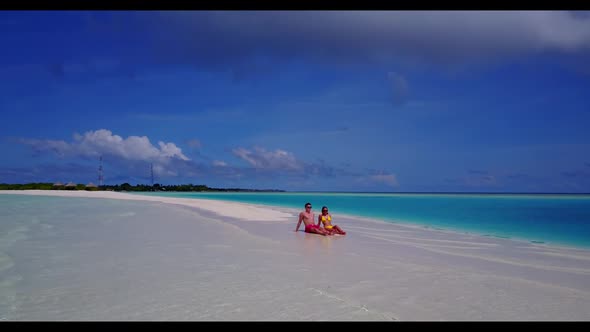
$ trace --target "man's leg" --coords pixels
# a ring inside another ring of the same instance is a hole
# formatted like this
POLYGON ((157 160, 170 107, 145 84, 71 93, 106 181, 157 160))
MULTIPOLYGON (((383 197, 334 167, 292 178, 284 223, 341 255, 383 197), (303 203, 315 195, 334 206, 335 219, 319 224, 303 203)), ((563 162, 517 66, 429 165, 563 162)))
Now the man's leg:
POLYGON ((311 226, 310 231, 317 234, 324 235, 324 236, 329 235, 329 233, 319 227, 312 227, 311 226))

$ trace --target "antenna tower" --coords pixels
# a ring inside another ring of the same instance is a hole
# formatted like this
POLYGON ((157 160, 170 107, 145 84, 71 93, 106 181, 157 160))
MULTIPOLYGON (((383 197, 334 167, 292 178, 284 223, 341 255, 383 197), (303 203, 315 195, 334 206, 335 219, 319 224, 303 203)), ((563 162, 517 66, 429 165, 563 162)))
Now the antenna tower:
POLYGON ((99 186, 103 186, 104 184, 103 167, 102 164, 102 155, 101 155, 99 160, 98 177, 98 184, 99 186))
POLYGON ((153 167, 153 163, 150 163, 151 180, 151 184, 153 188, 154 182, 154 176, 153 167))

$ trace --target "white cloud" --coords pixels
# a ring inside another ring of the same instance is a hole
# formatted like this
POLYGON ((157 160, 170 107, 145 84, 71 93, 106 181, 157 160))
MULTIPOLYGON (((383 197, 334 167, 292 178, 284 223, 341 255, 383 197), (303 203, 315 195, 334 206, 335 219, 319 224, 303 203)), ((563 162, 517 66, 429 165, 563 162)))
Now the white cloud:
POLYGON ((36 150, 40 152, 47 151, 53 152, 62 157, 84 157, 97 158, 102 155, 107 156, 111 159, 130 162, 149 162, 154 164, 154 171, 159 174, 175 175, 176 173, 170 163, 174 161, 189 161, 190 159, 182 153, 182 150, 173 143, 158 142, 158 147, 152 145, 148 137, 144 136, 131 136, 124 138, 118 135, 114 135, 111 131, 104 129, 93 131, 88 131, 82 135, 74 134, 74 139, 72 142, 49 140, 21 139, 20 142, 31 146, 36 150))
POLYGON ((379 171, 371 170, 368 175, 365 175, 356 177, 355 181, 360 184, 367 185, 384 184, 393 187, 397 187, 399 186, 396 175, 385 171, 379 171))
POLYGON ((110 155, 127 160, 140 160, 155 161, 159 160, 163 161, 170 158, 177 158, 183 160, 189 160, 174 143, 158 142, 159 148, 151 144, 147 136, 130 136, 125 139, 118 135, 114 135, 111 131, 104 129, 93 131, 88 131, 84 135, 74 134, 74 142, 70 143, 66 143, 66 151, 76 154, 87 156, 110 155))
POLYGON ((360 177, 364 184, 383 184, 394 187, 398 185, 396 175, 381 171, 370 170, 362 173, 332 167, 321 160, 315 163, 310 163, 297 159, 293 153, 280 149, 270 150, 260 147, 249 149, 239 147, 232 150, 233 155, 247 163, 248 167, 234 167, 219 159, 213 159, 208 166, 191 161, 174 143, 161 141, 156 145, 152 144, 147 136, 131 136, 124 138, 105 129, 87 132, 82 135, 75 134, 72 141, 54 140, 20 139, 19 142, 33 147, 37 152, 52 152, 64 158, 83 158, 96 160, 103 155, 112 179, 149 179, 152 167, 158 183, 167 177, 174 177, 188 179, 209 177, 236 180, 243 178, 258 180, 281 179, 288 181, 314 181, 312 177, 345 177, 349 179, 360 177))
POLYGON ((222 167, 226 167, 227 165, 227 163, 223 161, 215 160, 212 162, 213 166, 222 167))
POLYGON ((215 62, 232 61, 239 64, 238 59, 252 56, 263 51, 267 55, 314 58, 331 61, 338 60, 358 62, 375 61, 386 62, 404 55, 409 59, 440 63, 462 63, 470 61, 485 61, 495 58, 548 51, 565 53, 586 52, 590 49, 590 17, 567 11, 292 11, 275 12, 170 12, 160 15, 161 21, 173 18, 177 24, 174 28, 180 30, 163 33, 160 41, 167 46, 159 48, 171 58, 187 59, 187 52, 192 52, 191 56, 215 62), (181 30, 186 37, 166 38, 169 33, 178 35, 181 30), (208 40, 208 49, 198 47, 208 40), (199 32, 196 38, 192 32, 199 32), (235 38, 237 32, 241 38, 235 38))
MULTIPOLYGON (((165 143, 160 141, 158 144, 160 147, 160 151, 161 156, 170 158, 174 158, 175 157, 186 161, 190 159, 182 153, 182 150, 173 143, 165 143)), ((148 142, 149 144, 149 139, 148 142)))
POLYGON ((303 170, 304 164, 296 159, 294 155, 290 152, 278 149, 274 151, 267 151, 266 149, 259 147, 254 147, 252 151, 241 147, 232 150, 232 153, 239 158, 246 161, 252 166, 257 169, 284 170, 303 170))

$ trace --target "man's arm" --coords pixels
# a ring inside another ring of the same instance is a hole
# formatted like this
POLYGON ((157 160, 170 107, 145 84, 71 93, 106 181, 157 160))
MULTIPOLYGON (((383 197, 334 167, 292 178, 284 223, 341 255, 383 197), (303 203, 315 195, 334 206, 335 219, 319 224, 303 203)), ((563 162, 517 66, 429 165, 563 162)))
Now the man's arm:
POLYGON ((321 215, 322 217, 321 213, 319 216, 318 214, 318 221, 317 226, 320 227, 321 225, 321 215))
POLYGON ((299 215, 299 219, 296 227, 295 232, 298 232, 300 225, 303 219, 303 216, 301 212, 299 215))

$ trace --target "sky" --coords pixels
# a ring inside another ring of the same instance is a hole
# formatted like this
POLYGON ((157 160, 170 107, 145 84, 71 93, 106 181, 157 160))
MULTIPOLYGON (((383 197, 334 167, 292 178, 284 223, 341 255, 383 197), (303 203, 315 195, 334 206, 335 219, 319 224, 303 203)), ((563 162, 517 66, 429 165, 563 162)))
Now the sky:
POLYGON ((275 189, 297 191, 412 192, 590 192, 590 12, 581 11, 199 11, 1 11, 0 20, 0 183, 59 182, 98 183, 99 159, 102 155, 105 184, 151 184, 150 164, 154 172, 155 184, 201 184, 221 188, 275 189))

